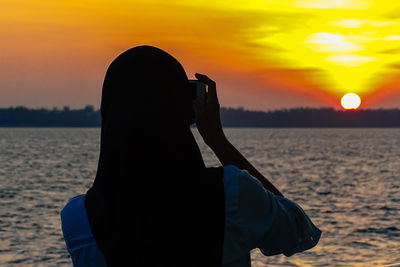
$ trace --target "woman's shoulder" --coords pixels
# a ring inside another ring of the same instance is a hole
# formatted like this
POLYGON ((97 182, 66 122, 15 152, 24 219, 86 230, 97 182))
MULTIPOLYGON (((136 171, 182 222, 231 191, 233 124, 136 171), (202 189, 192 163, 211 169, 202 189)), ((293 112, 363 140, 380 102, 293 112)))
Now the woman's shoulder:
POLYGON ((233 165, 226 165, 228 166, 224 166, 224 175, 223 173, 224 184, 227 185, 236 184, 241 187, 259 188, 263 188, 263 187, 260 181, 259 181, 255 178, 246 170, 239 169, 239 168, 233 165))

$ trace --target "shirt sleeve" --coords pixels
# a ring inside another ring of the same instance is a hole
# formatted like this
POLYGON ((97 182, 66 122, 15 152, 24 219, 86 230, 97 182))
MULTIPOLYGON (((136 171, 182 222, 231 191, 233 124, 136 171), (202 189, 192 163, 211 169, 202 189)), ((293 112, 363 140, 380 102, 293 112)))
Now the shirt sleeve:
POLYGON ((261 183, 246 171, 240 170, 239 179, 238 209, 240 224, 243 228, 242 233, 246 236, 251 249, 255 248, 259 248, 262 253, 267 256, 282 254, 286 256, 290 256, 296 253, 305 251, 315 246, 320 239, 321 231, 317 228, 299 205, 289 199, 279 196, 275 196, 269 191, 264 189, 261 183))

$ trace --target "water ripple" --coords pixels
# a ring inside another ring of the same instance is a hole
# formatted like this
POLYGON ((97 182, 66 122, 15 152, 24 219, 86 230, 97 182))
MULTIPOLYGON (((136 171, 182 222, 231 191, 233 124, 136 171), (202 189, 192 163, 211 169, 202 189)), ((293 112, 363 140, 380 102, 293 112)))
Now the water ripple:
MULTIPOLYGON (((287 257, 282 256, 264 257, 257 249, 252 251, 252 266, 260 267, 293 266, 338 266, 375 267, 400 262, 400 211, 400 131, 396 129, 226 129, 226 134, 233 144, 267 177, 282 190, 285 195, 299 203, 323 232, 320 244, 307 252, 287 257)), ((99 129, 29 128, 0 128, 0 266, 72 266, 61 233, 59 212, 69 198, 85 192, 91 184, 96 171, 99 147, 99 129)), ((219 161, 208 147, 201 141, 198 132, 194 131, 208 166, 218 165, 219 161)))

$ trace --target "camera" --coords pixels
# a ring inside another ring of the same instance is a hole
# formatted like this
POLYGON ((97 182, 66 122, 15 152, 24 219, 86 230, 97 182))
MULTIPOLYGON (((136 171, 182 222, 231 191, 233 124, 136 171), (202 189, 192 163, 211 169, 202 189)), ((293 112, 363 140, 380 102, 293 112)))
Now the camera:
POLYGON ((191 88, 192 92, 192 99, 198 100, 202 105, 205 105, 206 89, 206 85, 198 80, 189 80, 189 84, 191 88))

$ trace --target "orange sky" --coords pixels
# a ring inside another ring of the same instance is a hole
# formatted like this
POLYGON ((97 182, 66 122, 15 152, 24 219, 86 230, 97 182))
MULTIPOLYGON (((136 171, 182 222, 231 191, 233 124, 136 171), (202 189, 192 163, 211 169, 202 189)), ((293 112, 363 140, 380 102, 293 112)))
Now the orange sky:
POLYGON ((304 0, 194 1, 79 0, 59 1, 39 0, 0 0, 0 107, 23 105, 30 107, 61 107, 65 105, 76 108, 91 104, 99 107, 101 88, 106 69, 112 60, 125 50, 137 45, 146 44, 158 46, 175 56, 182 64, 191 79, 195 72, 205 73, 217 82, 221 105, 261 110, 307 106, 314 107, 327 106, 339 108, 341 95, 353 91, 362 97, 362 108, 400 107, 400 90, 396 83, 400 68, 400 26, 396 10, 400 12, 400 4, 395 1, 340 0, 332 1, 304 0))

